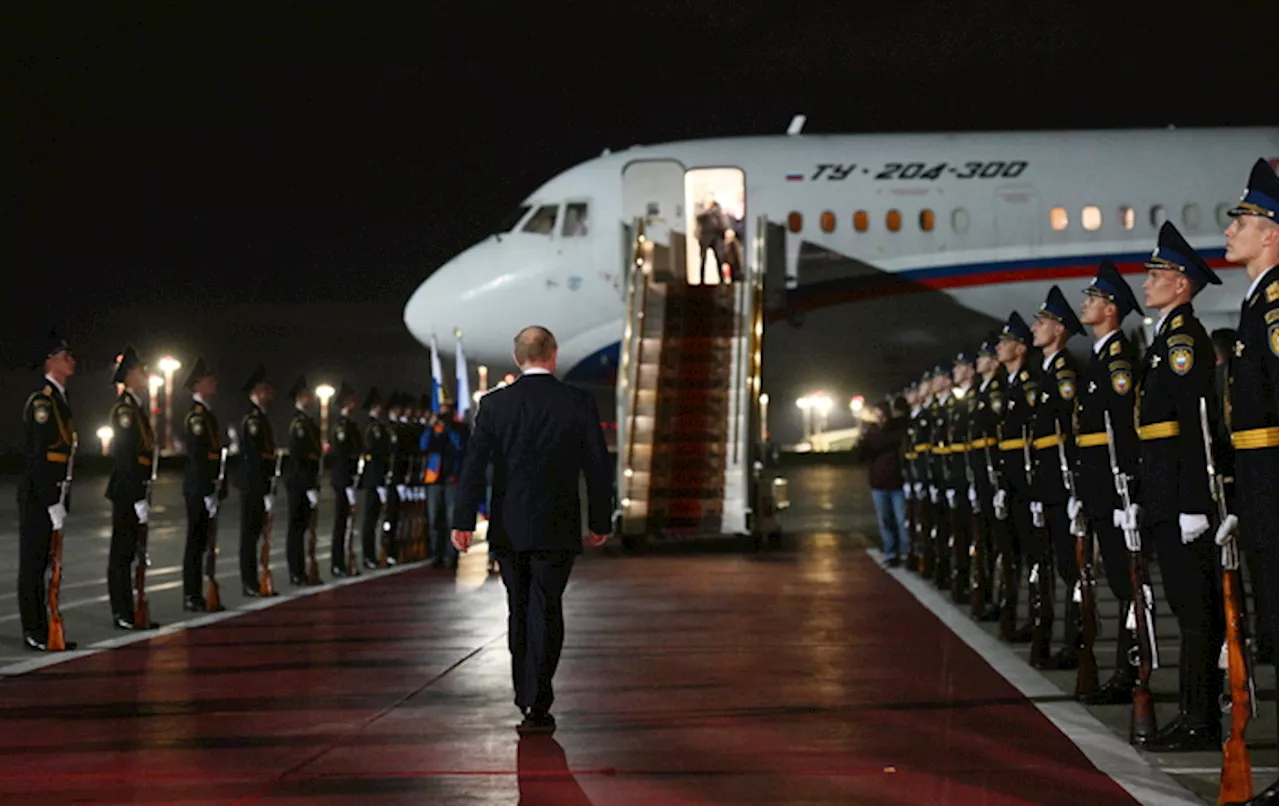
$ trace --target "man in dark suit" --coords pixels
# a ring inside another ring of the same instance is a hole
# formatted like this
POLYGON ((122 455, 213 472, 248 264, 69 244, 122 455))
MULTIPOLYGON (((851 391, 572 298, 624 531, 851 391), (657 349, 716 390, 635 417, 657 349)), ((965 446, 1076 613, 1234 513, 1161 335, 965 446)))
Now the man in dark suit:
POLYGON ((508 596, 509 634, 515 702, 525 716, 518 729, 522 734, 554 732, 552 680, 564 640, 562 598, 575 558, 583 549, 579 479, 585 473, 588 497, 589 545, 600 546, 606 541, 611 517, 611 467, 595 401, 590 396, 555 379, 557 344, 552 333, 536 325, 520 331, 514 339, 514 358, 523 375, 516 383, 488 394, 479 410, 462 471, 454 514, 452 542, 464 554, 470 545, 479 507, 485 496, 487 465, 493 463, 493 489, 488 538, 496 553, 508 596))

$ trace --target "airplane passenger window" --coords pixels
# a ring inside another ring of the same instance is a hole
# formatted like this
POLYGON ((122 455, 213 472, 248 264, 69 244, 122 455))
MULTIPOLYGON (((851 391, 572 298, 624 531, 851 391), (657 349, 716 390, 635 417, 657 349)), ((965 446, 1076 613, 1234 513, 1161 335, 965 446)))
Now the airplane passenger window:
POLYGON ((1232 206, 1227 204, 1219 204, 1215 209, 1215 216, 1218 226, 1225 229, 1229 226, 1232 220, 1228 213, 1232 206))
POLYGON ((502 219, 494 231, 496 233, 506 233, 512 231, 524 218, 531 208, 529 205, 522 205, 502 219))
POLYGON ((1050 224, 1052 229, 1056 231, 1062 231, 1068 228, 1069 222, 1069 215, 1066 209, 1062 207, 1055 207, 1050 210, 1050 224))
POLYGON ((965 208, 956 208, 952 214, 952 226, 954 231, 962 234, 967 232, 969 227, 969 216, 965 208))
POLYGON ((565 217, 562 230, 562 236, 571 237, 586 236, 588 232, 588 204, 584 202, 567 203, 565 211, 565 217))
POLYGON ((922 231, 928 232, 934 230, 935 220, 933 211, 929 209, 923 209, 919 215, 919 224, 922 231))
POLYGON ((544 205, 539 208, 524 226, 522 230, 529 233, 550 235, 554 230, 559 205, 544 205))
POLYGON ((1183 207, 1182 216, 1184 225, 1189 229, 1198 229, 1201 219, 1199 205, 1195 203, 1188 203, 1183 207))
POLYGON ((830 233, 834 231, 835 227, 835 214, 831 211, 824 211, 820 218, 820 225, 823 231, 823 232, 830 233))
POLYGON ((1128 206, 1119 206, 1119 218, 1121 227, 1125 230, 1132 230, 1136 222, 1136 217, 1134 209, 1128 206))
POLYGON ((1151 225, 1156 228, 1160 228, 1167 218, 1166 213, 1162 205, 1153 205, 1151 209, 1150 216, 1151 225))
POLYGON ((896 209, 890 209, 886 215, 886 225, 888 230, 892 232, 896 232, 900 230, 902 222, 902 217, 900 211, 896 209))
POLYGON ((792 233, 798 233, 801 231, 803 224, 803 216, 798 212, 789 212, 787 220, 788 230, 792 233))
POLYGON ((1102 215, 1099 207, 1093 205, 1089 205, 1082 208, 1081 223, 1084 229, 1088 231, 1096 231, 1101 228, 1102 220, 1102 215))
POLYGON ((859 210, 855 212, 853 220, 855 230, 858 232, 866 232, 869 227, 869 216, 865 210, 859 210))

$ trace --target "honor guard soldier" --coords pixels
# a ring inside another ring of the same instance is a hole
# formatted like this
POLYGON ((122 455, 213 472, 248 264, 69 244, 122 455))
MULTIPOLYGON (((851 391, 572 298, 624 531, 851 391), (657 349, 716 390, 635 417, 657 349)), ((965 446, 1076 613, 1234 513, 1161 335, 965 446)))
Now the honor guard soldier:
POLYGON ((1030 328, 1017 312, 1012 311, 1000 334, 996 349, 1005 379, 1004 410, 999 423, 999 438, 1001 485, 993 497, 993 513, 997 519, 1008 522, 1011 541, 1014 585, 1003 592, 1000 634, 1003 639, 1015 643, 1025 643, 1032 638, 1035 598, 1029 598, 1031 613, 1026 624, 1015 627, 1021 567, 1028 567, 1032 545, 1031 487, 1025 464, 1026 439, 1039 392, 1040 373, 1038 369, 1027 365, 1026 359, 1032 336, 1030 328))
POLYGON ((334 426, 331 447, 331 485, 334 491, 335 513, 332 537, 331 570, 335 578, 357 574, 358 569, 346 567, 347 552, 346 537, 349 516, 356 504, 356 486, 360 462, 364 449, 360 431, 353 418, 358 399, 355 390, 343 382, 336 398, 339 414, 334 426))
POLYGON ((999 607, 991 600, 998 569, 1007 577, 1001 585, 1015 585, 1018 577, 1009 575, 1010 552, 1005 540, 995 540, 998 527, 993 509, 993 500, 997 487, 999 471, 998 425, 1004 410, 1004 383, 997 358, 998 337, 992 336, 981 344, 976 354, 976 370, 980 379, 973 397, 969 418, 969 451, 967 455, 971 480, 967 495, 979 531, 975 553, 983 562, 974 572, 980 572, 978 596, 972 599, 973 604, 981 603, 981 609, 974 615, 985 622, 998 619, 999 607))
MULTIPOLYGON (((67 381, 75 372, 76 362, 67 343, 54 332, 39 347, 34 368, 43 369, 44 377, 40 387, 29 396, 24 406, 24 465, 18 489, 19 535, 18 602, 25 646, 34 651, 48 651, 50 624, 46 579, 51 559, 51 535, 63 529, 66 513, 63 488, 76 435, 66 390, 67 381)), ((66 641, 67 650, 76 648, 75 642, 66 641)))
POLYGON ((951 399, 951 381, 950 368, 939 363, 933 370, 930 386, 932 398, 928 407, 929 437, 930 442, 928 468, 930 504, 933 510, 932 549, 934 560, 934 584, 940 589, 946 589, 950 586, 951 566, 949 549, 951 534, 951 515, 945 495, 948 474, 946 461, 950 444, 947 423, 948 409, 951 399))
POLYGON ((954 602, 961 603, 968 601, 970 545, 972 538, 972 515, 968 496, 969 482, 968 463, 970 414, 975 394, 974 380, 976 358, 971 351, 962 351, 954 358, 951 371, 952 386, 947 408, 947 452, 944 456, 946 483, 945 496, 950 519, 951 593, 954 602))
POLYGON ((147 491, 155 458, 155 438, 140 397, 147 386, 148 373, 131 344, 125 348, 118 361, 112 381, 122 388, 110 416, 112 435, 110 446, 113 467, 105 495, 112 503, 112 532, 108 558, 107 581, 114 623, 117 628, 126 630, 154 628, 155 624, 134 624, 135 606, 133 586, 133 562, 146 562, 139 550, 140 526, 148 523, 149 513, 147 491))
POLYGON ((914 488, 917 480, 915 463, 917 458, 916 446, 916 418, 918 410, 918 383, 912 382, 902 392, 907 403, 908 414, 902 450, 903 492, 907 518, 908 541, 906 563, 909 570, 918 571, 918 534, 920 519, 917 502, 914 495, 914 488))
POLYGON ((251 406, 241 421, 241 450, 242 462, 239 474, 239 486, 242 492, 241 509, 240 569, 243 592, 246 597, 258 597, 262 595, 258 573, 257 545, 262 536, 266 513, 273 508, 272 484, 275 473, 277 448, 272 428, 266 412, 275 395, 274 388, 265 380, 265 368, 259 364, 241 389, 248 394, 251 406))
POLYGON ((1216 549, 1208 518, 1214 509, 1207 472, 1200 416, 1200 400, 1215 401, 1212 342, 1193 310, 1191 299, 1207 285, 1221 282, 1168 221, 1160 229, 1158 245, 1147 262, 1148 274, 1143 287, 1147 307, 1160 310, 1155 336, 1139 371, 1138 392, 1143 522, 1151 534, 1167 598, 1180 627, 1180 714, 1145 745, 1152 752, 1220 750, 1220 712, 1218 698, 1223 686, 1217 662, 1224 635, 1223 604, 1218 590, 1216 549))
POLYGON ((186 509, 188 525, 183 561, 184 610, 191 612, 206 612, 208 605, 202 593, 202 566, 209 543, 212 520, 227 493, 225 481, 219 488, 218 480, 223 442, 221 429, 210 404, 217 391, 217 379, 201 355, 182 386, 192 393, 192 404, 184 422, 184 441, 187 447, 187 458, 183 482, 183 495, 186 509))
POLYGON ((929 418, 929 406, 932 397, 930 388, 932 373, 926 371, 916 385, 915 402, 910 416, 912 441, 911 449, 915 456, 912 462, 913 494, 917 524, 917 539, 918 562, 916 570, 924 578, 932 577, 935 559, 930 541, 934 521, 933 506, 929 496, 930 473, 931 424, 929 418))
POLYGON ((366 466, 361 480, 364 502, 362 532, 363 567, 371 570, 379 568, 379 548, 385 511, 388 504, 388 483, 392 442, 391 428, 382 418, 387 408, 376 387, 370 390, 362 407, 369 415, 364 437, 366 466))
POLYGON ((1063 647, 1052 659, 1039 654, 1033 644, 1032 665, 1064 669, 1078 668, 1078 651, 1081 632, 1081 610, 1075 586, 1081 581, 1075 555, 1075 542, 1072 524, 1078 513, 1068 513, 1069 493, 1060 462, 1060 447, 1068 453, 1068 469, 1074 467, 1076 394, 1080 375, 1075 359, 1064 348, 1071 336, 1085 333, 1082 324, 1056 284, 1037 313, 1032 327, 1033 343, 1042 353, 1040 393, 1032 420, 1031 431, 1033 455, 1032 512, 1041 511, 1050 543, 1038 547, 1042 560, 1040 572, 1051 574, 1049 554, 1066 586, 1063 647))
POLYGON ((290 392, 295 408, 289 427, 289 451, 291 460, 285 482, 288 504, 288 527, 286 543, 286 555, 291 585, 300 586, 308 584, 305 536, 312 513, 318 507, 319 493, 318 473, 322 449, 320 431, 307 409, 314 403, 315 397, 304 376, 299 376, 290 392))
POLYGON ((1135 645, 1135 633, 1125 626, 1132 597, 1129 550, 1121 526, 1125 515, 1112 470, 1106 430, 1107 414, 1111 423, 1117 467, 1130 478, 1138 477, 1138 436, 1132 426, 1136 405, 1134 373, 1139 361, 1137 349, 1121 330, 1122 321, 1131 313, 1143 314, 1132 290, 1110 260, 1103 260, 1092 283, 1085 288, 1080 321, 1091 328, 1095 339, 1088 367, 1078 391, 1077 494, 1089 532, 1098 543, 1109 587, 1118 600, 1118 633, 1114 674, 1095 691, 1084 693, 1088 704, 1130 704, 1136 673, 1130 657, 1135 645))
MULTIPOLYGON (((1238 337, 1230 363, 1227 418, 1235 455, 1234 511, 1219 528, 1219 542, 1224 542, 1228 534, 1237 533, 1246 556, 1254 588, 1259 662, 1275 665, 1277 642, 1277 535, 1280 531, 1275 496, 1278 462, 1277 376, 1280 339, 1280 279, 1277 264, 1280 253, 1280 229, 1277 222, 1277 174, 1265 161, 1255 162, 1246 190, 1239 203, 1229 213, 1234 219, 1227 230, 1226 260, 1246 267, 1251 283, 1241 307, 1238 337)), ((1278 803, 1276 782, 1247 803, 1257 805, 1278 803)))
POLYGON ((406 421, 406 410, 411 402, 411 397, 394 391, 388 403, 388 427, 391 443, 386 511, 386 516, 382 524, 382 537, 381 550, 385 555, 385 564, 394 566, 398 563, 398 544, 397 535, 402 507, 407 500, 407 489, 404 480, 409 460, 409 452, 412 447, 406 441, 407 428, 406 421))

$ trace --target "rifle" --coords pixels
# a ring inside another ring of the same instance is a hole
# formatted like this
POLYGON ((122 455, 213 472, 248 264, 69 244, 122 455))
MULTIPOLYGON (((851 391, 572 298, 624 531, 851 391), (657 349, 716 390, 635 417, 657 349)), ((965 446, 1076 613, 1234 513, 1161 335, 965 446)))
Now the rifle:
MULTIPOLYGON (((63 651, 67 649, 63 620, 60 610, 60 589, 62 574, 63 529, 59 528, 52 531, 50 543, 51 569, 48 595, 49 619, 46 644, 47 651, 63 651)), ((78 446, 78 435, 73 434, 68 460, 66 478, 60 483, 59 502, 65 510, 73 477, 75 456, 78 446)))
MULTIPOLYGON (((982 537, 980 505, 975 506, 970 502, 970 522, 971 536, 969 550, 969 586, 971 615, 975 618, 981 617, 986 605, 986 571, 985 566, 987 559, 982 537)), ((976 490, 976 475, 966 455, 965 460, 965 476, 969 487, 976 490)), ((972 422, 967 434, 970 451, 972 448, 973 436, 972 422)))
MULTIPOLYGON (((991 524, 993 542, 996 552, 994 567, 995 575, 999 589, 999 635, 1006 640, 1011 640, 1016 629, 1016 599, 1011 593, 1016 591, 1017 584, 1014 553, 1010 544, 1008 528, 1006 523, 994 517, 991 524)), ((993 496, 1001 490, 1000 480, 991 457, 990 444, 983 447, 986 472, 993 496)), ((996 430, 998 442, 1001 428, 997 424, 996 430)))
MULTIPOLYGON (((1079 595, 1081 628, 1079 648, 1080 652, 1075 694, 1078 699, 1096 690, 1099 686, 1097 663, 1093 648, 1097 635, 1097 615, 1094 591, 1095 582, 1092 571, 1093 547, 1086 528, 1080 528, 1073 519, 1072 528, 1075 533, 1074 551, 1079 575, 1075 585, 1075 593, 1079 595)), ((1055 429, 1060 470, 1065 488, 1071 498, 1078 502, 1073 475, 1068 459, 1060 423, 1055 418, 1055 429)))
MULTIPOLYGON (((386 568, 388 564, 388 558, 387 541, 391 533, 391 524, 389 520, 389 506, 390 496, 397 493, 392 485, 395 465, 399 448, 397 440, 397 447, 390 452, 388 462, 388 467, 383 479, 384 483, 383 487, 386 491, 386 498, 381 503, 379 518, 381 536, 379 542, 379 553, 378 564, 379 568, 386 568)), ((395 427, 394 422, 391 427, 395 427)))
POLYGON ((316 585, 321 584, 318 565, 316 557, 317 545, 318 498, 319 484, 319 479, 323 472, 324 454, 324 446, 321 444, 316 486, 317 492, 317 501, 316 506, 310 508, 308 523, 308 561, 307 576, 309 585, 316 585))
MULTIPOLYGON (((260 553, 260 560, 262 576, 259 591, 261 596, 273 596, 278 595, 274 589, 270 568, 270 543, 273 518, 271 512, 267 511, 264 515, 264 519, 262 531, 262 545, 260 553)), ((274 499, 278 478, 280 477, 283 453, 277 449, 275 459, 274 472, 269 486, 268 497, 274 499)))
MULTIPOLYGON (((359 569, 354 548, 354 534, 356 515, 356 504, 348 500, 348 515, 345 536, 347 550, 346 561, 348 574, 352 576, 359 575, 359 569)), ((353 489, 357 490, 361 489, 361 483, 365 466, 365 459, 363 455, 359 458, 355 483, 353 489)))
MULTIPOLYGON (((1223 759, 1220 783, 1219 803, 1248 800, 1253 797, 1251 763, 1244 733, 1250 719, 1258 716, 1257 696, 1244 614, 1243 590, 1240 577, 1238 548, 1234 534, 1228 534, 1221 547, 1226 638, 1223 650, 1225 655, 1231 706, 1231 726, 1223 745, 1223 759)), ((1199 400, 1199 412, 1210 493, 1216 504, 1220 523, 1228 518, 1224 481, 1214 462, 1205 398, 1199 400)))
MULTIPOLYGON (((1044 512, 1033 508, 1031 512, 1033 529, 1031 550, 1033 557, 1030 579, 1029 593, 1032 601, 1033 623, 1029 660, 1033 668, 1047 664, 1051 639, 1050 635, 1053 612, 1052 577, 1053 573, 1052 562, 1045 563, 1046 553, 1052 551, 1045 529, 1044 512)), ((1033 473, 1032 440, 1029 429, 1024 426, 1023 435, 1024 469, 1029 489, 1033 489, 1034 479, 1033 473)))
MULTIPOLYGON (((225 609, 220 602, 220 590, 216 575, 216 560, 218 551, 217 542, 217 509, 210 517, 207 525, 208 533, 205 561, 205 571, 208 582, 206 600, 206 612, 219 612, 225 609)), ((224 483, 228 453, 228 448, 224 446, 220 452, 219 467, 217 481, 214 488, 214 497, 218 495, 224 483)))
MULTIPOLYGON (((1152 670, 1159 668, 1158 653, 1154 624, 1154 602, 1142 549, 1140 532, 1136 529, 1124 528, 1126 545, 1130 547, 1129 566, 1132 595, 1126 629, 1134 629, 1136 641, 1128 662, 1137 669, 1131 716, 1130 742, 1143 745, 1155 735, 1157 722, 1149 683, 1152 670)), ((1132 502, 1128 475, 1120 469, 1109 411, 1103 411, 1110 465, 1117 493, 1125 512, 1129 512, 1132 502)))
MULTIPOLYGON (((148 629, 152 626, 149 614, 149 602, 146 595, 145 585, 146 571, 150 564, 148 545, 150 516, 148 522, 139 525, 136 547, 137 560, 135 570, 135 582, 136 596, 133 620, 135 629, 148 629)), ((159 456, 159 440, 154 442, 150 477, 146 485, 145 499, 149 510, 153 499, 153 492, 158 472, 159 456)))

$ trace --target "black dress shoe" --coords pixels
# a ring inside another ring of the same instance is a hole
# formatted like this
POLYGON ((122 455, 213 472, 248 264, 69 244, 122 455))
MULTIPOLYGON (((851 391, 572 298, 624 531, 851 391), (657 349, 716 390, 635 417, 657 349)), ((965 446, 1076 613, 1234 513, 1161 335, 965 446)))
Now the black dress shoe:
POLYGON ((1134 682, 1131 676, 1117 671, 1106 681, 1095 690, 1086 694, 1083 699, 1086 704, 1093 705, 1128 705, 1132 703, 1134 682))
POLYGON ((363 562, 364 567, 369 570, 378 570, 378 564, 374 561, 370 559, 364 559, 363 562))
POLYGON ((1280 801, 1280 794, 1278 796, 1277 783, 1273 783, 1263 791, 1247 801, 1235 801, 1226 803, 1225 806, 1276 806, 1280 801))
POLYGON ((1048 664, 1046 668, 1061 670, 1074 670, 1079 668, 1079 659, 1077 649, 1069 647, 1064 647, 1049 658, 1048 664))
POLYGON ((307 582, 306 578, 301 576, 296 576, 290 575, 290 584, 296 587, 299 586, 306 586, 307 582))
POLYGON ((203 597, 197 596, 184 596, 183 609, 188 612, 207 612, 207 604, 203 597))
POLYGON ((47 651, 47 646, 44 639, 38 638, 32 634, 24 634, 24 644, 29 650, 36 651, 47 651))
POLYGON ((1146 744, 1144 749, 1149 752, 1158 753, 1192 752, 1211 751, 1216 752, 1221 751, 1220 726, 1205 724, 1197 725, 1186 719, 1182 719, 1177 729, 1165 734, 1158 734, 1146 744))
POLYGON ((262 595, 258 587, 251 587, 245 584, 242 591, 243 596, 250 598, 260 598, 262 595))
POLYGON ((1034 630, 1034 626, 1030 621, 1014 630, 1010 643, 1018 644, 1027 643, 1031 641, 1034 630))
POLYGON ((553 716, 548 712, 530 709, 526 714, 524 719, 517 727, 517 731, 520 735, 547 734, 555 733, 556 727, 556 722, 553 716))
POLYGON ((349 575, 346 569, 338 566, 332 566, 331 569, 331 576, 335 578, 341 578, 349 576, 349 575))
POLYGON ((994 622, 1000 620, 1001 609, 999 605, 994 603, 988 603, 983 607, 978 620, 982 622, 994 622))
POLYGON ((133 630, 134 626, 132 618, 119 615, 114 615, 114 624, 118 629, 129 630, 133 630))

